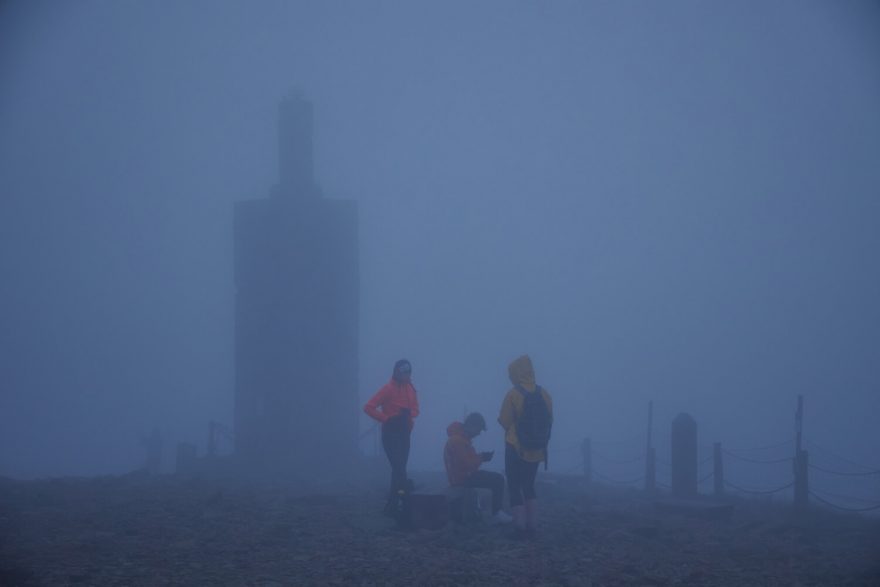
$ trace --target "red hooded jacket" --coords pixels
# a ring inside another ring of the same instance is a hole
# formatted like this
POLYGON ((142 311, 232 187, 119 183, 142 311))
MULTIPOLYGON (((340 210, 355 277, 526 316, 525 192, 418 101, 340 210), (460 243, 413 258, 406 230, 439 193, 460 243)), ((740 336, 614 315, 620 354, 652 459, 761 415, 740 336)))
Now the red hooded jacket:
POLYGON ((479 469, 483 459, 478 455, 464 429, 464 425, 460 422, 454 422, 447 427, 448 438, 444 450, 444 462, 450 486, 462 485, 468 477, 479 469))
POLYGON ((419 415, 419 404, 415 389, 411 383, 402 383, 392 378, 389 382, 377 391, 364 406, 364 411, 371 417, 383 424, 390 418, 396 416, 404 409, 409 409, 409 428, 413 428, 413 419, 419 415))

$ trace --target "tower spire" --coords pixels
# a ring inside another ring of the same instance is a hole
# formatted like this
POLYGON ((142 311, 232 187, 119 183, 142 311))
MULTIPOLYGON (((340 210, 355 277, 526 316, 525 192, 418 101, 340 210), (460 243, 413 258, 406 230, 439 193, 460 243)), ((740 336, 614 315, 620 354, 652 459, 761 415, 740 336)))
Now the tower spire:
POLYGON ((299 198, 311 196, 314 192, 313 155, 313 105, 298 91, 293 91, 282 100, 279 106, 278 136, 279 142, 279 191, 282 196, 299 198))

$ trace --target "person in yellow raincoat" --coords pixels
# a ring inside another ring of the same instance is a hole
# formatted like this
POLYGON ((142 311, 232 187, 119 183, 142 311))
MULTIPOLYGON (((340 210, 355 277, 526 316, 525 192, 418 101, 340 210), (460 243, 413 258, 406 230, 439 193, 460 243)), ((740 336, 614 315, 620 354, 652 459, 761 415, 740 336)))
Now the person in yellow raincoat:
POLYGON ((535 480, 539 463, 547 460, 547 443, 552 423, 552 399, 549 392, 536 384, 534 369, 530 357, 524 354, 512 362, 507 369, 513 387, 507 393, 502 404, 498 421, 505 431, 505 466, 511 510, 514 521, 514 538, 533 538, 537 529, 537 505, 535 487, 535 480))

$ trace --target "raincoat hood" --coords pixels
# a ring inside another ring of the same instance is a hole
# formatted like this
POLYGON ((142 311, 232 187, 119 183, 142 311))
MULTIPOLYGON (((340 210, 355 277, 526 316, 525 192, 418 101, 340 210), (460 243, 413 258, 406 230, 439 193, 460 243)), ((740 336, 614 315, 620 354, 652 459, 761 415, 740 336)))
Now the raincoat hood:
POLYGON ((533 366, 529 355, 522 355, 513 361, 508 368, 509 378, 513 384, 521 386, 530 392, 534 391, 536 388, 535 376, 533 366))

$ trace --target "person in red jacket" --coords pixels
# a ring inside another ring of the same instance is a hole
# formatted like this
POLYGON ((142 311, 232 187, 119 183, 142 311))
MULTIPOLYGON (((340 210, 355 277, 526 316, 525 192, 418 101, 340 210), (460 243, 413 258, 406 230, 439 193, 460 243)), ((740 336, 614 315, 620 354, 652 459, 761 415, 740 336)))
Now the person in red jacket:
POLYGON ((419 405, 416 391, 411 382, 412 365, 407 359, 401 359, 395 363, 391 380, 376 392, 364 406, 364 411, 371 417, 381 423, 382 445, 391 466, 391 483, 388 500, 385 507, 385 514, 396 515, 407 490, 407 474, 406 469, 410 448, 410 436, 414 420, 419 414, 419 405))
POLYGON ((480 413, 475 412, 468 415, 463 422, 452 422, 447 429, 448 438, 444 450, 444 463, 450 485, 491 489, 492 493, 492 518, 494 522, 508 522, 513 519, 501 510, 505 479, 500 473, 479 470, 482 463, 491 461, 494 451, 476 453, 471 440, 487 429, 485 419, 480 413))

